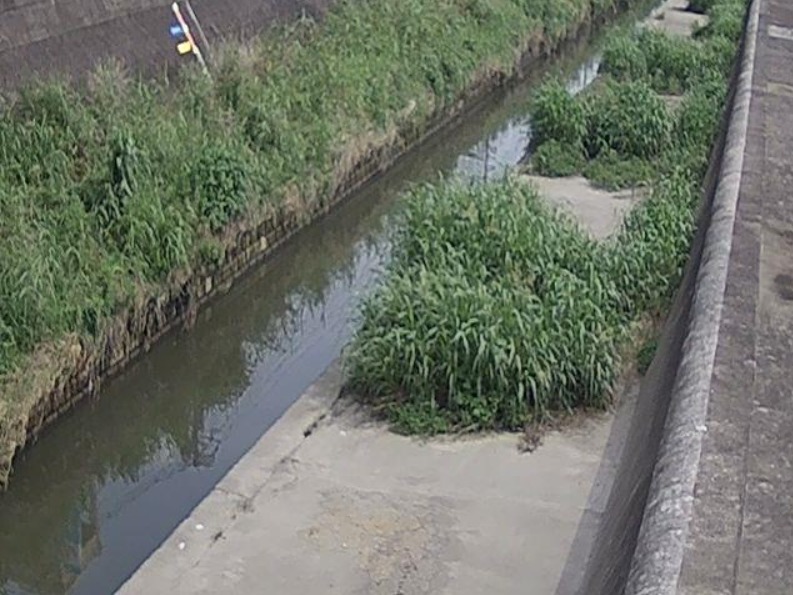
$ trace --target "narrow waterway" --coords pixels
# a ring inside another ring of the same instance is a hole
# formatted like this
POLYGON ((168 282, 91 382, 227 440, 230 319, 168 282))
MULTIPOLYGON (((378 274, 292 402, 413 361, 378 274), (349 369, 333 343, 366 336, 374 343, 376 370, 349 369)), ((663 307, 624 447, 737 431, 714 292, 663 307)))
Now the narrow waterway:
MULTIPOLYGON (((493 97, 459 122, 436 135, 324 219, 299 234, 273 257, 200 315, 192 332, 171 334, 123 374, 104 387, 99 398, 78 406, 17 459, 9 492, 0 495, 0 591, 3 595, 65 593, 109 593, 119 586, 210 490, 214 485, 343 350, 351 335, 360 298, 372 287, 388 254, 388 231, 399 205, 398 196, 411 184, 434 178, 439 172, 454 172, 474 179, 498 177, 522 158, 531 133, 526 101, 542 72, 533 79, 493 97)), ((578 91, 594 79, 599 63, 592 43, 572 50, 555 66, 568 74, 571 88, 578 91)))

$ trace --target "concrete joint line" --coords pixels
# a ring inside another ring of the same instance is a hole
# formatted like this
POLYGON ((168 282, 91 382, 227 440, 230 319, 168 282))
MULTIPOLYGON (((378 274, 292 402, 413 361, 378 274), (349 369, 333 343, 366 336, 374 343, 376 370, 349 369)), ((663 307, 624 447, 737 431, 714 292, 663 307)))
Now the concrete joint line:
POLYGON ((659 452, 625 591, 625 595, 671 595, 677 592, 693 506, 695 485, 698 472, 723 305, 746 144, 759 24, 760 0, 753 0, 748 18, 740 74, 737 81, 719 179, 711 207, 712 216, 707 232, 694 293, 688 331, 683 347, 680 367, 677 373, 659 452))

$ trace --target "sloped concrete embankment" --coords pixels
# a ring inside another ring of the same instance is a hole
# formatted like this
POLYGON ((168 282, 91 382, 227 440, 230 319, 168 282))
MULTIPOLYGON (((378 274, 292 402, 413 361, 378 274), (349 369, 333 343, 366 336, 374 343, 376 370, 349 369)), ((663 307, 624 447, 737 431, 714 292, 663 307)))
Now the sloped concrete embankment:
MULTIPOLYGON (((122 61, 135 71, 148 75, 160 74, 184 59, 177 56, 174 40, 168 34, 172 19, 169 0, 70 0, 64 3, 39 0, 0 0, 0 89, 7 91, 37 78, 65 77, 81 80, 98 62, 112 59, 122 61)), ((228 37, 250 37, 273 24, 286 21, 304 13, 319 17, 334 0, 238 0, 232 3, 203 0, 193 0, 192 5, 210 44, 228 37)))
POLYGON ((562 581, 560 593, 612 594, 624 592, 633 595, 676 593, 685 547, 698 469, 717 340, 720 325, 747 131, 758 24, 759 0, 754 0, 748 13, 744 36, 731 80, 730 91, 720 133, 714 146, 703 190, 704 199, 688 265, 665 326, 656 357, 644 379, 615 475, 616 479, 606 506, 582 521, 565 576, 580 573, 570 565, 585 560, 583 575, 574 590, 568 590, 571 581, 562 581))

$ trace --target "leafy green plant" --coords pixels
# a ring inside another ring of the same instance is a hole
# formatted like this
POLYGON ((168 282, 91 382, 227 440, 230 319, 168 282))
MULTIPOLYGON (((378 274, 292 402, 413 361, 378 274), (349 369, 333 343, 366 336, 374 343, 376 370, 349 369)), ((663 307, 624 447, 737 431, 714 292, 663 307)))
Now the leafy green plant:
POLYGON ((619 80, 627 81, 643 79, 647 76, 648 70, 647 58, 636 37, 629 33, 621 32, 609 37, 603 51, 601 70, 602 74, 608 74, 619 80))
POLYGON ((676 94, 691 88, 710 65, 703 58, 703 52, 700 42, 672 36, 664 31, 648 28, 627 32, 612 37, 604 51, 603 70, 618 80, 623 81, 645 80, 659 93, 676 94))
POLYGON ((730 1, 718 2, 709 7, 708 12, 709 21, 706 25, 696 32, 696 36, 700 38, 724 37, 734 43, 739 40, 743 29, 743 24, 746 4, 742 0, 732 0, 730 1))
POLYGON ((554 79, 543 84, 535 95, 532 106, 532 130, 533 140, 537 145, 549 140, 573 146, 580 146, 586 127, 585 116, 582 106, 570 93, 560 81, 554 79))
POLYGON ((584 154, 580 145, 563 144, 556 140, 549 140, 539 146, 531 156, 531 163, 532 171, 540 175, 552 177, 559 177, 570 176, 580 172, 585 164, 584 154))
POLYGON ((631 82, 622 84, 612 84, 605 88, 603 92, 589 96, 587 104, 588 135, 586 141, 587 152, 592 158, 604 151, 611 150, 622 156, 642 158, 649 158, 659 154, 669 139, 672 126, 672 120, 664 103, 645 82, 631 82))
POLYGON ((721 116, 719 107, 723 104, 725 97, 725 89, 723 84, 712 82, 686 95, 676 115, 675 130, 675 141, 682 145, 696 146, 700 150, 709 148, 721 116))
POLYGON ((191 190, 195 198, 200 216, 214 232, 220 230, 231 220, 241 214, 248 200, 250 182, 246 163, 242 158, 239 150, 235 151, 223 146, 209 146, 203 150, 190 171, 191 190))
POLYGON ((634 157, 624 158, 612 151, 603 151, 599 156, 585 165, 584 172, 585 176, 591 181, 594 186, 607 190, 613 191, 645 185, 651 181, 656 175, 656 169, 652 163, 644 159, 634 157))
POLYGON ((384 286, 364 305, 363 325, 348 358, 352 385, 363 393, 405 395, 405 400, 397 400, 395 407, 427 408, 446 419, 450 428, 517 428, 531 415, 584 403, 601 404, 613 379, 619 325, 614 324, 616 297, 609 283, 598 275, 596 262, 602 250, 565 219, 544 208, 530 187, 511 181, 489 186, 464 187, 453 183, 420 189, 410 200, 395 259, 384 286))

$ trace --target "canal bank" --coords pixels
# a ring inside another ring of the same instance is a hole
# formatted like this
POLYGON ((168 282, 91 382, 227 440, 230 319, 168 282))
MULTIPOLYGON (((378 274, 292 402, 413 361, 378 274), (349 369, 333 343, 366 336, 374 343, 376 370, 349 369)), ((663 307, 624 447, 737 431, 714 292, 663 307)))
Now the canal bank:
POLYGON ((630 397, 624 399, 615 423, 613 414, 582 415, 545 435, 535 452, 521 452, 519 435, 511 434, 421 441, 393 434, 346 398, 338 400, 343 378, 336 365, 324 374, 230 472, 120 590, 123 595, 157 592, 190 593, 253 593, 265 590, 280 593, 407 594, 554 593, 584 511, 601 512, 607 497, 615 463, 622 453, 625 424, 634 404, 630 397))
MULTIPOLYGON (((178 257, 192 265, 184 268, 167 265, 167 279, 142 284, 132 266, 128 288, 109 291, 108 304, 78 304, 73 307, 86 309, 73 321, 80 329, 60 329, 46 343, 33 339, 33 353, 24 353, 16 345, 30 343, 30 334, 53 332, 46 320, 60 326, 62 318, 41 318, 38 325, 19 323, 8 331, 12 340, 4 340, 4 363, 13 371, 3 378, 3 391, 0 397, 0 482, 7 483, 14 456, 80 399, 96 394, 102 381, 119 372, 179 324, 191 324, 198 309, 230 287, 239 278, 305 225, 320 217, 367 180, 389 166, 411 146, 453 120, 492 91, 525 76, 530 67, 553 55, 563 41, 583 35, 591 25, 601 23, 626 6, 622 2, 595 3, 578 2, 546 27, 540 20, 537 31, 521 31, 500 61, 464 65, 470 77, 436 90, 393 111, 385 131, 367 121, 362 123, 375 129, 353 136, 338 153, 331 151, 325 137, 325 149, 334 155, 332 166, 308 163, 315 177, 287 166, 274 177, 290 174, 293 181, 265 192, 276 194, 275 204, 246 205, 245 215, 229 222, 227 210, 239 210, 240 193, 245 184, 238 179, 216 214, 227 223, 208 244, 192 244, 196 254, 178 257), (109 306, 114 310, 110 316, 99 313, 109 306), (132 292, 119 298, 113 291, 132 292)), ((259 122, 262 106, 254 107, 244 126, 279 159, 264 160, 266 164, 291 162, 277 151, 268 122, 259 122)), ((130 250, 145 263, 154 258, 160 266, 181 254, 177 240, 169 236, 147 244, 140 254, 130 250)), ((60 276, 72 282, 90 283, 91 274, 108 275, 109 266, 84 267, 89 254, 74 260, 86 270, 60 276)), ((148 239, 169 231, 167 223, 155 230, 146 215, 132 216, 125 209, 107 211, 131 218, 130 227, 148 229, 148 239)), ((205 205, 187 205, 164 218, 183 231, 189 226, 179 218, 185 213, 206 212, 205 205)), ((232 170, 243 176, 244 165, 223 152, 229 147, 215 147, 218 168, 230 157, 232 170)), ((51 250, 40 260, 47 266, 68 268, 73 262, 62 263, 55 256, 64 251, 51 250)), ((54 288, 43 296, 58 296, 58 290, 80 294, 84 287, 54 288)), ((211 178, 221 174, 199 162, 196 170, 211 178)), ((165 209, 159 190, 154 195, 153 214, 165 209)), ((315 150, 306 147, 293 156, 298 163, 315 150)), ((138 159, 134 139, 122 148, 138 159)), ((79 218, 99 215, 84 206, 79 218)), ((90 252, 94 255, 112 251, 110 245, 90 252)), ((440 85, 438 75, 429 72, 429 79, 440 85)), ((454 75, 447 63, 444 76, 454 75)), ((17 283, 24 283, 28 277, 20 275, 17 283)), ((52 303, 68 303, 67 296, 52 303)), ((83 184, 80 193, 93 185, 83 184)), ((89 217, 86 226, 96 223, 89 217)), ((16 300, 24 291, 15 291, 16 300)), ((96 198, 82 197, 89 203, 96 198)))
MULTIPOLYGON (((691 378, 691 354, 697 352, 698 319, 713 322, 712 311, 704 316, 701 309, 691 307, 692 300, 710 312, 713 300, 706 300, 714 285, 700 280, 710 275, 715 260, 720 260, 718 245, 725 241, 724 233, 717 230, 728 220, 721 200, 713 195, 726 179, 729 186, 734 174, 729 163, 742 148, 734 142, 746 131, 734 114, 747 105, 741 90, 734 106, 730 102, 730 133, 726 145, 727 156, 722 167, 723 144, 718 144, 711 165, 699 234, 693 248, 690 266, 668 324, 661 347, 648 375, 640 399, 643 406, 627 416, 618 416, 618 419, 631 419, 630 427, 617 432, 612 431, 612 436, 622 436, 629 447, 620 449, 625 456, 604 457, 604 466, 619 486, 619 491, 598 483, 600 474, 580 467, 575 453, 566 452, 572 476, 577 474, 579 496, 592 486, 590 503, 600 502, 588 507, 582 497, 575 502, 557 500, 568 516, 554 519, 557 528, 551 539, 542 528, 534 532, 530 529, 543 523, 536 518, 523 517, 517 522, 527 522, 520 528, 518 541, 509 540, 515 533, 512 525, 497 518, 498 504, 488 500, 488 488, 497 480, 497 487, 502 493, 523 479, 521 472, 512 468, 507 481, 499 477, 499 469, 511 466, 510 456, 505 450, 498 455, 498 463, 484 459, 481 467, 488 468, 488 472, 467 472, 463 481, 453 476, 452 486, 463 483, 462 492, 471 498, 462 506, 460 494, 449 489, 447 469, 460 469, 465 463, 456 463, 452 455, 436 466, 431 474, 417 472, 412 466, 413 459, 405 446, 386 445, 363 434, 364 429, 388 438, 395 438, 376 427, 364 425, 346 408, 332 410, 332 415, 323 417, 323 410, 327 411, 327 404, 319 410, 303 429, 300 445, 279 459, 275 467, 264 465, 264 472, 243 468, 244 462, 222 483, 217 497, 235 495, 240 499, 220 514, 220 521, 212 513, 224 510, 222 506, 215 506, 208 500, 207 507, 199 506, 180 528, 125 586, 125 592, 142 592, 159 584, 178 590, 184 585, 188 592, 214 591, 232 588, 240 591, 261 588, 264 578, 254 583, 247 582, 250 577, 267 577, 284 592, 304 592, 312 588, 325 591, 336 588, 341 592, 376 592, 381 585, 385 592, 398 592, 403 588, 409 593, 438 592, 479 592, 486 588, 498 592, 513 592, 527 589, 550 593, 553 587, 544 572, 549 570, 549 561, 540 555, 533 556, 531 540, 537 538, 547 540, 551 550, 569 552, 568 566, 562 572, 562 562, 548 572, 555 577, 569 578, 568 569, 580 571, 587 567, 587 555, 576 556, 575 530, 564 524, 574 518, 577 526, 576 542, 582 535, 592 537, 593 527, 584 527, 587 521, 593 521, 595 536, 601 531, 612 538, 612 542, 600 541, 601 549, 590 542, 589 552, 602 564, 594 565, 601 581, 594 586, 586 581, 592 576, 560 584, 560 593, 620 593, 633 555, 633 548, 644 508, 644 501, 656 461, 659 441, 666 444, 672 453, 689 457, 693 452, 680 446, 673 438, 677 435, 673 414, 665 429, 666 407, 671 399, 673 410, 680 409, 679 386, 673 385, 678 374, 684 386, 691 378), (282 536, 290 549, 286 553, 269 544, 263 543, 262 535, 267 533, 267 528, 282 536), (417 535, 416 544, 410 542, 399 531, 387 530, 389 526, 410 526, 417 535), (371 457, 371 461, 352 467, 357 473, 347 471, 345 457, 357 456, 371 457), (233 474, 238 478, 253 477, 257 479, 253 487, 245 485, 240 489, 233 486, 233 474), (509 551, 501 551, 498 544, 493 544, 491 531, 508 536, 501 540, 509 543, 509 551), (209 540, 195 535, 206 530, 205 519, 220 529, 211 534, 209 540), (353 453, 338 445, 337 438, 341 440, 351 436, 356 446, 353 453), (470 500, 487 503, 483 522, 470 500), (300 553, 300 573, 294 570, 289 555, 295 551, 300 553), (509 556, 517 551, 521 553, 528 552, 529 563, 524 557, 518 561, 509 556), (430 505, 435 494, 440 494, 441 506, 433 509, 430 505), (281 500, 290 496, 298 506, 282 506, 281 500), (461 510, 469 511, 470 526, 457 513, 461 510), (529 565, 534 570, 529 578, 519 573, 529 565), (522 582, 510 583, 503 578, 516 574, 522 582), (399 503, 396 498, 385 499, 382 495, 395 493, 403 497, 399 503), (330 575, 335 578, 330 586, 319 581, 330 575), (362 469, 372 469, 371 477, 360 477, 362 469), (398 451, 397 456, 380 458, 382 453, 398 451), (457 538, 461 534, 474 537, 468 542, 457 538), (326 449, 337 456, 325 459, 326 449), (246 528, 258 524, 260 533, 246 528), (451 522, 442 515, 451 510, 451 522), (394 562, 403 552, 402 565, 394 562), (256 572, 263 564, 265 575, 256 572), (471 493, 483 494, 481 498, 471 497, 471 493), (424 510, 417 506, 416 501, 424 503, 424 510), (193 544, 195 553, 186 555, 193 544), (269 514, 271 504, 277 512, 269 514), (366 501, 369 494, 374 494, 371 501, 366 501), (430 557, 435 563, 425 563, 430 557), (274 559, 273 567, 266 566, 274 559), (223 540, 231 535, 228 543, 223 540)), ((650 494, 652 505, 648 510, 651 517, 653 508, 663 516, 677 511, 676 504, 668 505, 666 499, 681 496, 674 482, 670 488, 654 487, 650 494)), ((742 592, 784 592, 778 589, 785 582, 773 582, 780 576, 784 581, 784 571, 771 576, 757 570, 758 564, 753 572, 746 572, 744 580, 753 579, 753 585, 760 590, 742 592)), ((454 443, 452 449, 457 448, 466 453, 462 460, 482 460, 477 450, 491 447, 486 438, 468 450, 465 442, 454 443)), ((676 528, 659 538, 644 539, 644 547, 661 546, 682 536, 676 528)), ((681 428, 689 437, 701 435, 704 430, 685 416, 681 428)), ((604 442, 597 442, 598 431, 591 427, 587 431, 595 439, 583 446, 593 452, 602 452, 604 442)), ((663 457, 655 475, 675 472, 674 456, 671 465, 665 464, 669 459, 663 457)), ((651 586, 640 592, 655 593, 672 593, 677 591, 677 583, 660 589, 651 586)), ((670 562, 671 557, 651 553, 645 558, 653 564, 670 562)), ((540 497, 529 505, 523 501, 519 511, 524 513, 527 507, 541 509, 545 501, 540 497)), ((545 473, 541 468, 527 468, 521 471, 530 471, 541 484, 545 473)), ((304 397, 307 403, 326 390, 321 385, 304 397)), ((782 514, 783 503, 776 505, 777 523, 786 527, 782 514)), ((443 441, 423 445, 425 457, 439 446, 443 441)), ((700 358, 695 366, 699 372, 708 370, 708 363, 700 358)), ((633 566, 641 565, 643 550, 641 545, 633 566)), ((253 460, 263 460, 265 456, 255 450, 250 453, 253 460)), ((715 504, 710 510, 716 515, 724 509, 715 504)), ((697 399, 707 398, 707 393, 695 391, 697 399)), ((776 277, 776 284, 785 284, 780 272, 776 277)), ((780 473, 777 484, 784 485, 785 475, 780 473)), ((724 578, 731 577, 728 569, 722 568, 724 578)), ((760 407, 758 414, 768 413, 768 407, 760 407)), ((510 510, 509 518, 518 517, 518 512, 510 510)), ((778 267, 780 261, 772 259, 768 263, 778 267)), ((549 442, 547 446, 552 454, 556 446, 549 442)), ((726 124, 720 142, 725 143, 726 124)), ((704 590, 700 583, 692 592, 704 590)), ((555 477, 556 483, 564 483, 565 479, 555 477)), ((525 486, 524 490, 530 492, 533 486, 525 486)), ((784 291, 776 293, 784 300, 784 291)), ((541 447, 533 456, 543 453, 541 447)), ((290 424, 288 415, 283 423, 290 424)), ((707 533, 701 538, 707 543, 707 533)), ((576 483, 567 478, 572 487, 576 483)), ((681 547, 678 540, 674 547, 681 547)), ((682 443, 689 444, 687 437, 682 443)), ((750 27, 750 33, 757 30, 750 27)))

